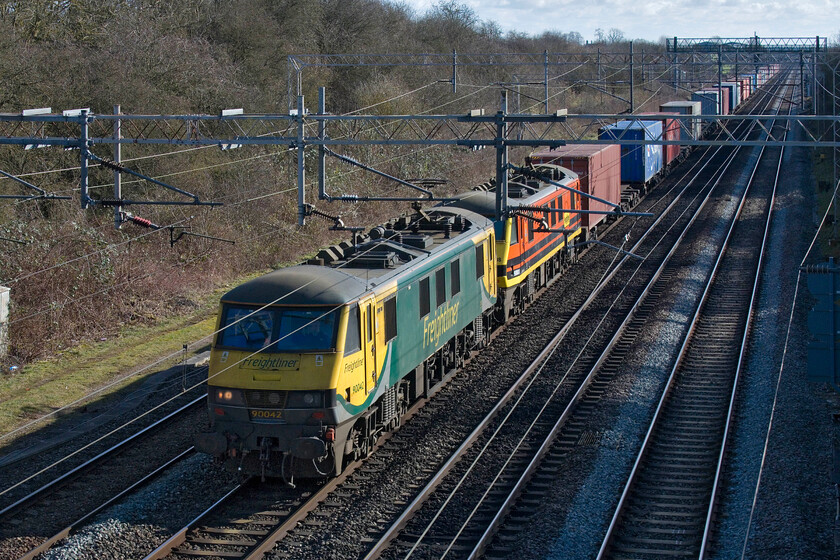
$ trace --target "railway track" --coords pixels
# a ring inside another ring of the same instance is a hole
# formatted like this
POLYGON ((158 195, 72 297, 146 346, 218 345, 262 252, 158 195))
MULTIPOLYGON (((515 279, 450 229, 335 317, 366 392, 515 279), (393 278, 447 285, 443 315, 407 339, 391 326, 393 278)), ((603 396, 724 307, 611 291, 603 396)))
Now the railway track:
MULTIPOLYGON (((381 439, 372 457, 363 462, 356 462, 348 466, 341 476, 319 488, 295 489, 271 486, 262 490, 258 507, 251 505, 254 501, 246 485, 217 503, 179 531, 147 557, 148 559, 197 557, 218 554, 225 557, 242 558, 259 558, 282 540, 282 551, 302 550, 305 546, 302 542, 313 535, 312 527, 321 527, 324 520, 352 504, 362 492, 362 481, 368 482, 372 475, 387 476, 387 459, 403 454, 420 434, 427 433, 435 421, 436 411, 449 407, 447 392, 439 390, 443 394, 432 400, 424 400, 412 407, 404 421, 408 424, 381 439)), ((435 469, 423 468, 390 505, 390 515, 396 514, 435 469)), ((521 375, 517 372, 519 382, 507 387, 503 401, 509 400, 528 379, 531 372, 521 375)), ((446 382, 451 385, 465 385, 469 382, 456 376, 446 382)), ((569 322, 570 317, 565 317, 562 322, 569 322)), ((501 334, 497 330, 493 339, 501 334)))
MULTIPOLYGON (((458 398, 441 395, 399 431, 384 441, 372 457, 323 487, 305 488, 263 487, 255 493, 249 484, 245 484, 220 502, 218 508, 211 508, 153 553, 149 558, 169 557, 176 558, 218 556, 251 558, 260 557, 269 550, 272 557, 319 557, 318 548, 310 549, 310 545, 328 533, 336 537, 334 517, 342 518, 338 525, 352 526, 346 516, 360 496, 370 489, 372 483, 382 485, 391 474, 391 460, 414 449, 416 439, 434 430, 439 421, 436 412, 456 406, 458 398), (300 554, 303 550, 312 550, 305 555, 300 554)), ((396 480, 390 493, 369 517, 374 519, 363 533, 368 536, 338 545, 331 544, 332 555, 352 555, 369 548, 388 527, 388 519, 395 519, 421 488, 428 485, 437 468, 437 463, 426 461, 424 466, 396 480)), ((708 190, 700 187, 698 183, 671 202, 668 212, 679 216, 683 223, 702 203, 702 199, 696 197, 708 190)), ((725 151, 719 151, 717 159, 702 170, 710 184, 718 177, 713 168, 726 160, 725 151)), ((642 237, 633 249, 642 252, 657 249, 657 242, 642 237)), ((592 436, 583 430, 576 434, 571 430, 566 440, 574 446, 592 436)), ((521 384, 502 391, 508 399, 516 398, 530 377, 525 377, 521 384)), ((574 314, 568 313, 552 321, 561 325, 575 323, 574 314)), ((602 389, 596 380, 588 387, 592 396, 602 389)), ((443 462, 447 455, 444 445, 435 456, 443 462)), ((454 386, 469 387, 460 380, 452 380, 454 386)), ((469 424, 468 412, 462 410, 465 424, 469 424)), ((459 556, 469 547, 456 548, 459 556)), ((665 230, 671 227, 663 222, 659 227, 665 230)), ((526 463, 520 459, 514 459, 511 463, 526 463)), ((481 531, 471 531, 476 539, 481 531)), ((554 458, 556 466, 562 459, 554 458)), ((493 418, 486 425, 492 426, 493 418)))
MULTIPOLYGON (((143 559, 150 560, 208 557, 255 559, 260 558, 280 540, 290 534, 316 530, 319 525, 318 518, 326 516, 331 508, 329 498, 350 496, 352 484, 346 484, 347 479, 363 465, 361 460, 348 465, 341 475, 325 482, 298 487, 274 480, 258 482, 254 479, 246 479, 200 514, 143 559), (305 521, 306 516, 315 511, 321 511, 312 519, 305 521)), ((376 444, 374 450, 378 449, 391 434, 382 437, 376 444)), ((412 414, 424 403, 417 403, 408 414, 412 414)))
POLYGON ((324 487, 318 492, 302 491, 276 483, 254 484, 249 480, 237 486, 147 556, 146 559, 198 557, 257 558, 296 523, 299 518, 312 509, 308 505, 316 502, 332 490, 324 487), (226 519, 218 512, 224 508, 226 519))
POLYGON ((725 467, 726 442, 732 420, 738 383, 748 344, 750 322, 759 286, 759 277, 782 161, 783 149, 762 149, 766 163, 775 166, 774 182, 754 185, 759 165, 749 181, 755 191, 753 208, 745 212, 747 219, 733 223, 726 245, 717 262, 702 303, 692 321, 689 335, 684 344, 604 539, 598 558, 626 558, 705 557, 710 549, 721 473, 725 467))
POLYGON ((153 481, 163 473, 194 453, 191 444, 179 448, 157 465, 149 463, 149 446, 157 446, 156 437, 166 437, 172 427, 187 418, 190 423, 203 414, 206 396, 196 397, 135 433, 115 443, 91 458, 29 491, 17 500, 0 510, 0 523, 4 540, 27 533, 30 537, 26 550, 19 550, 12 556, 28 560, 47 550, 93 518, 96 514, 153 481))
MULTIPOLYGON (((573 396, 550 401, 560 392, 556 386, 547 402, 541 397, 533 400, 547 403, 537 416, 526 415, 511 421, 511 425, 529 425, 529 433, 524 435, 493 435, 501 444, 487 451, 485 455, 508 457, 506 464, 491 470, 496 473, 490 485, 484 484, 488 476, 487 470, 477 469, 479 482, 470 483, 465 473, 458 473, 449 483, 441 483, 447 473, 441 473, 437 478, 372 549, 367 557, 405 557, 420 551, 422 555, 476 556, 482 551, 520 495, 523 510, 532 509, 541 502, 541 492, 533 488, 549 488, 564 456, 576 446, 595 436, 585 431, 586 418, 597 406, 613 377, 621 368, 640 333, 647 318, 659 304, 659 300, 676 273, 663 268, 652 275, 652 280, 630 311, 617 313, 628 318, 628 324, 609 328, 623 331, 623 336, 617 336, 606 346, 618 350, 601 354, 587 374, 582 374, 587 368, 578 368, 579 372, 567 372, 564 382, 578 374, 580 380, 570 383, 577 389, 573 396), (442 523, 442 510, 452 501, 466 502, 469 495, 479 495, 483 498, 456 524, 451 523, 454 514, 450 511, 442 523), (437 508, 413 525, 406 520, 422 509, 420 504, 428 499, 435 502, 437 508), (439 483, 445 491, 434 500, 429 499, 439 483), (534 475, 540 460, 548 456, 539 475, 534 475), (558 446, 549 452, 548 444, 556 437, 558 446), (526 489, 526 484, 533 474, 533 484, 526 489), (433 528, 437 522, 444 527, 433 528), (505 446, 516 448, 513 453, 505 446), (552 427, 553 418, 559 419, 552 427)), ((529 515, 510 514, 514 533, 530 527, 529 515)), ((496 549, 503 556, 514 551, 501 544, 496 549)), ((673 268, 680 268, 686 257, 674 258, 673 268)), ((474 466, 478 458, 468 457, 461 462, 474 466)), ((582 362, 593 361, 581 352, 582 362)), ((617 314, 614 306, 609 314, 617 314)))

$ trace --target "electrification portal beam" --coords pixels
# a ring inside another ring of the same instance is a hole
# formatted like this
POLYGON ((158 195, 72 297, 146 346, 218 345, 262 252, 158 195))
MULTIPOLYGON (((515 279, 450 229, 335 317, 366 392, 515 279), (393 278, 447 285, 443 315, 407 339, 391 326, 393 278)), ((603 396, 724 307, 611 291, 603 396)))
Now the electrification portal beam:
MULTIPOLYGON (((551 114, 523 114, 507 112, 505 96, 501 110, 491 116, 478 109, 465 115, 333 115, 325 113, 321 102, 318 114, 307 113, 301 97, 297 111, 290 115, 100 115, 82 111, 79 116, 52 115, 0 115, 0 144, 27 146, 55 146, 80 149, 82 153, 82 205, 175 204, 205 205, 195 195, 121 167, 120 171, 129 172, 192 199, 188 201, 98 201, 89 196, 86 189, 88 159, 104 162, 91 151, 97 146, 131 144, 185 146, 285 146, 296 149, 298 156, 299 221, 305 220, 304 158, 306 147, 318 147, 321 160, 328 154, 338 155, 328 147, 377 145, 491 147, 497 150, 498 186, 502 194, 508 165, 507 150, 512 147, 556 147, 568 144, 602 144, 712 146, 788 146, 840 148, 840 139, 829 133, 816 136, 810 130, 836 130, 840 115, 708 115, 674 116, 687 131, 695 119, 704 120, 726 131, 731 125, 746 121, 754 122, 767 135, 765 140, 737 140, 731 136, 723 140, 707 140, 701 137, 682 140, 633 140, 622 137, 600 140, 593 137, 599 128, 619 120, 646 120, 644 116, 621 114, 587 114, 571 115, 562 110, 551 114), (772 120, 788 121, 789 127, 800 127, 806 139, 794 141, 772 136, 768 123, 772 120), (11 136, 24 129, 37 131, 37 135, 11 136), (113 133, 116 122, 120 128, 120 134, 113 133)), ((430 200, 428 190, 420 197, 368 197, 344 196, 341 200, 430 200)), ((351 158, 340 157, 377 174, 384 174, 351 158)), ((504 217, 506 210, 503 197, 497 204, 497 212, 504 217)), ((319 170, 319 183, 324 174, 319 170)))

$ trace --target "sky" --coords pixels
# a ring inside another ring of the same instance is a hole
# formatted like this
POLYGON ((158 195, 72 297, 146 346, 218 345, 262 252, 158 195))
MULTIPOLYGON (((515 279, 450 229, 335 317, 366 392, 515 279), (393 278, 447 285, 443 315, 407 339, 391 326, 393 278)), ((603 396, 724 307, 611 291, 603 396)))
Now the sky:
MULTIPOLYGON (((840 0, 574 0, 457 0, 457 3, 471 7, 482 21, 495 21, 504 32, 516 31, 539 36, 543 31, 578 32, 587 40, 593 40, 597 27, 607 32, 612 28, 620 29, 627 39, 643 39, 657 42, 662 36, 691 38, 710 37, 750 37, 757 33, 759 37, 835 37, 840 31, 840 0)), ((437 3, 436 0, 403 0, 420 15, 437 3)))

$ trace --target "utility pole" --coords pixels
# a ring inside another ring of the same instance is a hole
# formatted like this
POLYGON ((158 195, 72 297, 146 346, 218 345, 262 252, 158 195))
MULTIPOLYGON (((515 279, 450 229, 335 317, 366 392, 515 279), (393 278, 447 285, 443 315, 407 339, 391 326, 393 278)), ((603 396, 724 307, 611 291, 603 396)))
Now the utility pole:
MULTIPOLYGON (((326 148, 323 142, 326 138, 326 120, 319 120, 318 125, 318 136, 322 143, 318 148, 318 156, 319 160, 318 171, 319 197, 326 198, 326 179, 325 175, 326 159, 326 148)), ((321 86, 319 90, 318 115, 326 115, 325 100, 325 87, 321 86)))
POLYGON ((548 56, 548 52, 546 49, 543 54, 544 58, 544 114, 548 114, 549 97, 548 88, 548 65, 549 61, 548 56))
POLYGON ((497 157, 496 180, 496 216, 498 220, 504 220, 507 216, 507 198, 508 184, 507 180, 508 172, 508 148, 506 143, 507 129, 506 117, 508 108, 507 92, 503 90, 501 93, 501 108, 497 115, 497 123, 496 121, 497 135, 495 141, 497 157))
POLYGON ((0 286, 0 359, 4 359, 8 353, 8 334, 9 312, 10 288, 0 286))
POLYGON ((299 95, 297 102, 297 146, 298 182, 298 225, 301 226, 305 225, 305 213, 303 210, 305 202, 305 149, 304 136, 305 132, 304 127, 304 96, 299 95))
POLYGON ((801 50, 799 54, 800 64, 800 109, 804 108, 805 91, 804 82, 804 54, 801 50))
POLYGON ((80 119, 80 137, 79 141, 80 159, 81 209, 86 209, 90 206, 91 199, 88 192, 89 183, 88 172, 88 136, 89 132, 88 125, 88 110, 84 109, 80 111, 79 121, 80 119))
POLYGON ((720 44, 718 47, 718 111, 717 111, 719 115, 723 114, 723 106, 722 83, 722 47, 720 44))
POLYGON ((634 62, 633 43, 634 42, 630 41, 630 114, 634 113, 635 109, 634 98, 634 62))
POLYGON ((451 77, 452 85, 452 92, 453 94, 457 93, 457 67, 458 63, 457 58, 457 52, 453 48, 452 55, 452 79, 451 77))
MULTIPOLYGON (((114 121, 114 136, 115 142, 113 150, 113 155, 114 161, 118 166, 121 162, 121 144, 119 141, 121 138, 121 120, 117 117, 114 121)), ((114 170, 114 198, 116 202, 122 200, 121 187, 121 174, 118 170, 114 170)), ((122 205, 119 204, 114 207, 114 221, 116 229, 120 229, 122 224, 122 205)), ((121 105, 114 105, 114 115, 121 115, 121 105)))

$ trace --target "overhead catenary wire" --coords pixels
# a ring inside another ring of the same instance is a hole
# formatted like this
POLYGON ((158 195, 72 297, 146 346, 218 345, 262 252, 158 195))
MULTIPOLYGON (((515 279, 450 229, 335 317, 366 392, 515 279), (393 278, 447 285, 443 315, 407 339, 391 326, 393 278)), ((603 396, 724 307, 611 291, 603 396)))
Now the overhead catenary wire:
MULTIPOLYGON (((205 166, 205 167, 192 170, 187 170, 159 176, 160 177, 164 177, 176 175, 196 171, 200 171, 204 169, 208 169, 224 165, 228 165, 232 163, 238 163, 236 162, 224 162, 226 163, 212 165, 210 166, 205 166)), ((275 152, 271 154, 261 154, 257 156, 254 156, 240 160, 237 162, 247 161, 261 158, 276 154, 278 152, 275 152)), ((263 195, 242 201, 235 204, 241 204, 241 203, 260 199, 268 196, 272 196, 272 193, 267 195, 263 195)), ((22 320, 30 318, 41 313, 31 314, 18 320, 22 320)), ((287 189, 282 191, 278 191, 273 194, 278 194, 289 191, 295 189, 287 189)), ((104 250, 109 250, 113 248, 113 244, 104 250)), ((78 258, 83 258, 91 256, 91 254, 89 254, 78 258)), ((473 94, 466 94, 468 95, 462 96, 463 99, 473 94)), ((354 169, 350 173, 359 171, 358 169, 354 169)), ((155 157, 153 156, 142 156, 145 157, 155 157)), ((284 152, 288 152, 292 150, 287 150, 284 152)), ((68 261, 67 265, 68 264, 73 261, 68 261)), ((12 281, 15 282, 20 279, 18 279, 12 281)), ((139 238, 144 236, 138 236, 139 238)), ((446 104, 453 102, 451 101, 446 104)), ((417 89, 422 89, 421 87, 417 89)), ((60 264, 56 266, 61 266, 60 264)), ((48 268, 44 270, 49 270, 48 268)), ((487 89, 486 88, 481 89, 487 89)), ((426 87, 428 86, 423 86, 426 87)), ((491 86, 486 86, 489 87, 491 86)), ((51 267, 54 268, 56 267, 51 267)))
MULTIPOLYGON (((50 271, 83 259, 89 258, 101 253, 110 251, 114 249, 145 237, 154 233, 159 230, 154 230, 141 234, 120 242, 111 244, 104 248, 99 250, 90 252, 61 263, 35 271, 13 279, 5 280, 6 284, 13 284, 29 278, 36 275, 50 271)), ((257 201, 272 196, 297 190, 297 186, 265 194, 232 203, 225 206, 220 209, 215 209, 214 212, 224 211, 225 207, 233 207, 245 203, 257 201)), ((338 175, 338 177, 342 177, 346 175, 359 172, 359 168, 354 168, 338 175)), ((163 229, 178 225, 186 221, 186 218, 161 227, 163 229)), ((391 161, 403 155, 396 155, 379 162, 380 163, 391 161)), ((423 150, 430 149, 430 146, 417 151, 418 153, 423 150)), ((292 150, 285 150, 281 153, 287 152, 292 150)), ((311 182, 306 186, 313 186, 311 182)), ((234 196, 234 192, 228 196, 234 196)), ((156 178, 161 178, 166 176, 160 176, 156 178)))
MULTIPOLYGON (((186 153, 218 147, 214 145, 206 145, 204 146, 195 146, 158 154, 152 154, 121 159, 123 164, 128 163, 177 155, 186 153)), ((196 172, 226 165, 231 165, 277 154, 288 150, 282 150, 277 152, 244 158, 231 162, 225 162, 201 168, 157 176, 156 178, 162 178, 192 171, 196 172)), ((414 90, 397 95, 369 106, 345 113, 343 115, 351 115, 367 109, 391 102, 406 96, 414 94, 440 82, 440 80, 436 80, 414 90)), ((16 177, 29 177, 81 170, 80 165, 42 171, 17 174, 16 177)), ((88 187, 92 189, 112 186, 112 184, 105 184, 88 187)), ((99 163, 92 162, 88 166, 89 168, 100 167, 99 163)), ((122 184, 139 183, 143 181, 139 180, 126 181, 122 184)), ((66 190, 58 192, 74 192, 79 189, 66 190)), ((0 176, 0 182, 8 178, 0 176)), ((309 127, 315 126, 310 122, 309 127)), ((272 133, 264 133, 264 136, 272 133)))
POLYGON ((385 100, 351 111, 344 113, 343 115, 347 116, 359 113, 362 111, 368 110, 397 100, 416 93, 434 85, 441 83, 441 80, 436 80, 434 81, 410 91, 394 96, 392 98, 385 100))
MULTIPOLYGON (((162 178, 191 172, 195 172, 207 169, 211 169, 217 167, 267 157, 273 154, 260 154, 260 155, 242 159, 235 162, 226 162, 203 167, 191 170, 186 170, 158 176, 162 178)), ((400 94, 391 98, 392 99, 397 99, 429 87, 438 82, 432 82, 414 90, 411 92, 400 94)), ((154 154, 135 158, 131 158, 125 161, 132 161, 157 157, 172 154, 154 154)), ((438 107, 444 106, 466 98, 478 92, 474 92, 463 96, 458 99, 452 100, 438 107)), ((573 71, 583 66, 583 64, 579 64, 578 66, 564 73, 554 77, 553 79, 564 76, 573 71)), ((207 147, 201 147, 197 148, 189 148, 175 153, 181 153, 198 149, 203 149, 207 147)), ((248 200, 258 200, 266 196, 262 196, 260 197, 255 197, 248 200)), ((485 86, 478 90, 479 92, 492 86, 485 86)), ((16 279, 11 282, 17 282, 20 279, 16 279)), ((390 100, 386 100, 380 103, 388 102, 390 100)), ((84 256, 86 257, 92 255, 92 253, 84 256)), ((278 193, 283 192, 287 192, 285 191, 278 191, 278 193)), ((355 172, 359 170, 354 170, 351 172, 355 172)), ((110 185, 101 185, 105 187, 110 185)), ((434 110, 434 108, 429 110, 429 111, 434 110)), ((288 153, 290 150, 286 150, 288 153)))
MULTIPOLYGON (((145 372, 157 365, 174 358, 183 353, 183 347, 147 366, 141 370, 122 377, 73 402, 0 436, 1 441, 29 429, 33 426, 87 400, 92 397, 145 372)), ((10 486, 0 491, 1 496, 40 475, 48 471, 95 444, 127 427, 180 397, 180 393, 146 410, 136 417, 128 421, 99 437, 10 486)), ((212 339, 225 329, 229 328, 255 314, 282 301, 316 280, 313 279, 288 293, 256 309, 232 323, 186 346, 193 346, 212 339)), ((277 342, 270 340, 266 345, 216 373, 218 375, 261 353, 277 342)), ((278 341, 291 335, 342 307, 341 303, 326 311, 318 317, 281 337, 278 341)), ((365 255, 375 247, 355 255, 336 268, 340 268, 365 255)), ((199 387, 207 383, 211 377, 184 388, 185 392, 199 387)), ((422 215, 416 219, 423 219, 422 215)))
MULTIPOLYGON (((13 279, 3 281, 8 285, 14 284, 40 274, 54 270, 81 260, 86 259, 101 253, 127 244, 158 232, 159 230, 153 230, 141 234, 126 240, 108 245, 105 249, 90 252, 46 268, 31 272, 13 279)), ((175 226, 187 220, 180 220, 160 229, 164 229, 167 227, 175 226)))
MULTIPOLYGON (((65 407, 47 415, 15 430, 7 434, 0 436, 0 440, 4 439, 8 437, 25 429, 35 423, 60 412, 60 411, 79 403, 82 402, 91 396, 95 396, 99 391, 96 391, 90 395, 82 398, 73 403, 70 404, 65 407)), ((178 355, 181 353, 181 350, 177 350, 166 357, 161 359, 154 364, 151 364, 146 368, 140 372, 137 372, 137 374, 141 373, 158 364, 163 362, 164 360, 169 359, 178 355)), ((121 427, 117 429, 103 437, 103 438, 114 433, 120 429, 124 427, 132 424, 136 421, 143 417, 154 410, 154 409, 147 411, 140 416, 126 423, 121 427)), ((57 464, 65 460, 76 453, 81 452, 84 448, 72 452, 74 453, 60 460, 53 465, 45 468, 44 470, 48 470, 57 464)), ((264 309, 270 305, 274 305, 283 299, 283 296, 274 301, 267 304, 259 309, 255 310, 254 313, 258 312, 262 309, 264 309)), ((216 335, 221 331, 217 330, 206 337, 202 337, 198 342, 199 343, 205 341, 209 338, 211 338, 216 335)), ((255 355, 260 353, 267 348, 267 346, 263 348, 254 352, 250 356, 246 356, 243 360, 247 359, 255 355)), ((114 382, 111 386, 115 384, 120 383, 131 377, 132 376, 126 376, 121 379, 114 382)), ((366 253, 366 251, 353 257, 349 260, 347 264, 356 258, 360 257, 366 253)), ((197 383, 190 388, 198 387, 206 382, 208 380, 202 380, 202 382, 197 383)), ((219 374, 234 366, 238 364, 232 364, 227 368, 219 372, 219 374)), ((45 471, 42 471, 33 475, 29 479, 40 474, 45 471)), ((0 493, 1 495, 11 489, 7 489, 0 493)), ((158 406, 163 406, 163 404, 166 404, 172 400, 170 400, 158 406)), ((20 481, 18 484, 19 485, 26 481, 20 481)), ((239 320, 244 320, 247 316, 244 317, 239 320)), ((335 311, 333 310, 327 311, 329 312, 335 311)), ((297 288, 300 289, 304 286, 297 288)), ((339 306, 336 306, 336 310, 339 306)))
MULTIPOLYGON (((225 166, 232 165, 256 159, 267 157, 274 154, 260 154, 260 155, 242 159, 231 162, 225 162, 202 167, 197 169, 175 172, 158 176, 158 178, 163 178, 225 166)), ((201 149, 205 149, 214 146, 199 146, 162 154, 154 154, 132 158, 128 158, 122 161, 128 162, 174 155, 201 149)), ((409 92, 396 95, 391 98, 365 108, 359 109, 346 114, 352 114, 362 110, 395 100, 400 98, 420 91, 440 82, 439 80, 425 85, 409 92)), ((450 101, 424 112, 426 113, 449 104, 462 100, 478 92, 474 92, 450 101)), ((60 171, 76 170, 81 169, 77 166, 58 170, 53 170, 42 172, 36 174, 52 173, 60 171)), ((95 189, 109 187, 111 183, 89 187, 89 189, 95 189)), ((561 75, 552 78, 561 77, 583 66, 583 63, 561 75)), ((135 180, 122 183, 124 184, 131 184, 141 182, 141 180, 135 180)), ((483 86, 479 91, 493 86, 489 86, 483 86)), ((79 189, 73 189, 69 191, 60 191, 63 192, 73 192, 79 189)), ((20 176, 33 175, 35 174, 26 174, 20 176)), ((92 168, 99 164, 92 164, 92 168)))
MULTIPOLYGON (((407 559, 411 556, 434 525, 476 464, 489 447, 490 443, 495 439, 502 427, 508 420, 527 392, 530 386, 540 374, 557 347, 554 348, 534 376, 524 388, 510 410, 500 422, 495 432, 490 437, 466 471, 461 477, 427 525, 405 557, 407 559)), ((624 292, 631 283, 626 281, 618 294, 604 313, 588 339, 571 362, 566 371, 560 378, 552 391, 552 395, 558 391, 577 362, 585 352, 590 342, 610 314, 615 305, 620 301, 624 292)), ((449 543, 441 558, 445 557, 453 547, 469 521, 477 512, 480 506, 491 491, 494 484, 502 475, 507 466, 513 458, 513 453, 511 453, 472 510, 467 519, 449 543)), ((548 405, 549 397, 526 431, 514 448, 517 449, 525 439, 527 433, 539 420, 542 413, 548 405)), ((639 272, 644 261, 663 241, 664 235, 654 245, 632 273, 631 280, 639 272)), ((605 276, 619 257, 618 252, 599 280, 594 291, 598 289, 603 284, 605 276)), ((688 206, 682 211, 681 216, 687 213, 690 207, 688 206)), ((666 230, 669 231, 675 226, 677 220, 666 230)), ((702 193, 697 193, 694 198, 699 198, 702 193)), ((626 261, 629 257, 623 257, 622 262, 626 261)), ((636 218, 634 225, 641 219, 636 218)), ((627 239, 622 245, 626 245, 627 239)))
MULTIPOLYGON (((486 86, 479 89, 479 90, 463 96, 459 99, 464 99, 472 95, 474 95, 493 86, 486 86)), ((16 282, 29 277, 33 275, 39 273, 37 272, 24 276, 14 280, 16 282)), ((259 157, 266 157, 266 155, 262 155, 250 158, 246 158, 244 161, 255 159, 259 157)), ((451 100, 444 104, 438 107, 441 107, 455 102, 459 100, 451 100)), ((260 196, 247 200, 250 201, 255 200, 259 200, 260 198, 264 198, 264 196, 260 196)), ((147 235, 151 234, 153 232, 149 232, 145 234, 140 236, 134 239, 138 239, 147 235)), ((109 248, 130 242, 130 240, 119 244, 113 245, 109 248)), ((80 257, 77 259, 85 258, 91 256, 93 253, 80 257)), ((295 189, 288 189, 284 191, 278 191, 278 193, 287 192, 295 189)), ((152 157, 157 157, 160 155, 156 155, 152 156, 144 156, 145 158, 152 157)), ((190 171, 176 172, 175 174, 185 173, 190 171)), ((56 267, 52 267, 43 270, 50 270, 56 267)), ((63 264, 68 264, 74 261, 69 261, 63 264)), ((186 151, 190 151, 188 150, 183 150, 180 152, 186 151)), ((351 172, 355 172, 358 170, 354 170, 351 172)), ((243 201, 239 203, 247 202, 247 201, 243 201)), ((167 154, 159 154, 162 155, 169 155, 167 154)), ((435 109, 433 107, 430 111, 435 109)), ((55 265, 58 266, 63 266, 61 265, 55 265)), ((221 165, 228 164, 226 163, 221 165)))
MULTIPOLYGON (((152 276, 151 272, 139 276, 135 276, 130 279, 107 287, 80 297, 75 297, 60 304, 50 302, 43 309, 11 321, 10 324, 14 324, 48 313, 61 309, 72 303, 83 300, 106 293, 112 290, 132 283, 147 277, 152 276)), ((77 258, 38 272, 45 272, 100 253, 110 251, 117 247, 159 231, 164 231, 186 221, 187 217, 170 225, 162 226, 158 230, 153 230, 118 244, 112 245, 96 252, 81 256, 77 258)), ((239 205, 290 192, 297 190, 297 186, 290 188, 236 202, 226 206, 234 207, 239 205)), ((249 241, 270 235, 276 230, 272 229, 271 231, 255 236, 248 236, 249 241)), ((355 168, 345 173, 354 173, 360 171, 355 168)), ((386 161, 393 159, 400 156, 395 156, 386 161)), ((431 149, 431 147, 425 147, 424 149, 431 149)))
MULTIPOLYGON (((529 389, 539 378, 547 364, 559 347, 557 344, 551 351, 526 385, 520 390, 519 394, 504 417, 500 420, 496 428, 486 441, 477 455, 441 504, 435 514, 418 537, 415 543, 405 556, 406 560, 411 557, 466 480, 516 410, 521 402, 526 398, 529 389)), ((468 523, 476 513, 498 479, 513 457, 511 453, 485 491, 459 530, 454 536, 440 558, 445 558, 450 551, 468 523)), ((557 392, 569 373, 588 345, 588 341, 556 385, 552 395, 557 392)), ((596 285, 595 290, 599 289, 621 253, 616 253, 612 260, 605 269, 596 285)), ((550 401, 550 396, 515 447, 519 448, 528 431, 535 425, 550 401)), ((600 326, 599 322, 589 340, 593 337, 600 326)), ((608 309, 601 321, 607 320, 608 309)), ((611 310, 620 296, 618 296, 609 309, 611 310)))
MULTIPOLYGON (((65 300, 63 304, 48 303, 42 309, 11 321, 10 324, 21 322, 65 307, 71 303, 84 299, 89 299, 95 295, 101 295, 119 287, 124 286, 143 278, 151 276, 150 272, 149 274, 134 277, 130 280, 111 285, 103 289, 81 297, 76 297, 72 300, 65 300)), ((13 280, 9 284, 26 278, 33 275, 49 271, 95 255, 111 251, 116 248, 134 241, 158 231, 164 231, 188 220, 188 217, 166 226, 162 226, 157 230, 150 231, 117 244, 113 244, 103 249, 96 251, 39 271, 34 272, 29 275, 13 280)), ((225 207, 230 208, 243 204, 286 193, 297 190, 297 186, 290 188, 266 194, 229 204, 225 207)), ((355 173, 360 170, 355 168, 341 174, 340 177, 350 173, 355 173)), ((270 234, 270 231, 257 237, 249 236, 250 241, 270 234)), ((389 161, 402 156, 396 155, 383 161, 389 161)), ((426 147, 414 152, 430 149, 433 147, 426 147)))
MULTIPOLYGON (((114 248, 149 235, 154 232, 148 232, 116 244, 112 244, 105 248, 95 252, 91 252, 61 264, 39 270, 11 280, 6 281, 9 283, 15 283, 30 277, 73 262, 114 248)), ((274 152, 267 154, 262 154, 243 159, 236 162, 229 162, 207 166, 201 168, 176 172, 160 175, 154 178, 161 179, 171 176, 204 170, 231 163, 238 163, 244 161, 249 161, 270 156, 281 154, 292 153, 294 149, 287 149, 274 152)), ((236 204, 253 201, 295 190, 297 187, 287 189, 237 202, 236 204)), ((358 169, 354 169, 339 174, 339 177, 358 172, 358 169)), ((397 155, 377 163, 387 162, 402 156, 397 155)), ((139 180, 122 183, 143 182, 139 180)), ((184 220, 179 221, 181 222, 176 222, 167 227, 183 222, 184 220)), ((106 187, 111 185, 100 185, 97 187, 106 187)), ((215 210, 215 212, 221 211, 225 208, 215 210)), ((234 196, 236 193, 232 193, 228 196, 234 196)), ((311 181, 307 186, 312 186, 311 181)))
MULTIPOLYGON (((226 166, 232 165, 253 160, 272 156, 281 153, 286 153, 293 152, 295 148, 289 148, 282 150, 241 159, 231 162, 223 162, 218 164, 214 164, 191 170, 185 170, 157 176, 156 179, 164 178, 226 166)), ((122 162, 129 162, 160 157, 214 147, 215 146, 200 146, 163 154, 155 154, 125 159, 122 162)), ((399 94, 376 104, 374 106, 392 101, 415 93, 440 82, 441 81, 437 80, 414 90, 410 92, 399 94)), ((89 187, 89 190, 110 187, 113 183, 108 183, 89 187)), ((122 185, 127 185, 144 182, 139 180, 124 181, 122 185)), ((81 169, 77 166, 63 169, 64 171, 81 169)), ((80 189, 72 189, 68 191, 59 191, 62 192, 76 192, 80 189)), ((307 127, 314 127, 315 123, 307 123, 307 127)), ((473 94, 469 94, 453 101, 457 101, 473 94)), ((92 168, 100 164, 91 164, 92 168)), ((56 172, 60 170, 52 170, 48 172, 56 172)), ((353 112, 366 109, 363 108, 353 112)))

